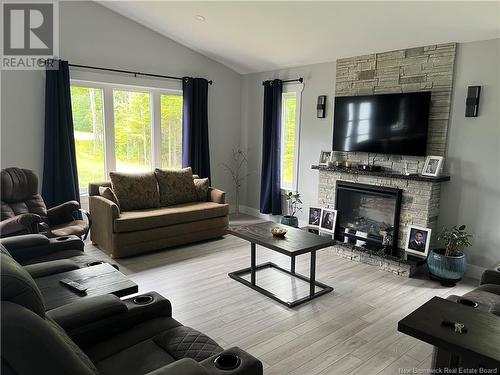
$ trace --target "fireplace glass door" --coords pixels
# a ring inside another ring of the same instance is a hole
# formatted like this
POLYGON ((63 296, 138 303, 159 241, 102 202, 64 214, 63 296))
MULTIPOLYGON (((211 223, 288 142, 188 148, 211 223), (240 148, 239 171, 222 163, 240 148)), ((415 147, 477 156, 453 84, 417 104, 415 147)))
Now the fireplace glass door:
POLYGON ((339 241, 373 250, 380 250, 384 248, 393 250, 394 246, 397 242, 397 236, 399 228, 399 220, 401 197, 401 190, 376 186, 338 181, 336 189, 336 207, 338 214, 335 234, 335 238, 339 241))

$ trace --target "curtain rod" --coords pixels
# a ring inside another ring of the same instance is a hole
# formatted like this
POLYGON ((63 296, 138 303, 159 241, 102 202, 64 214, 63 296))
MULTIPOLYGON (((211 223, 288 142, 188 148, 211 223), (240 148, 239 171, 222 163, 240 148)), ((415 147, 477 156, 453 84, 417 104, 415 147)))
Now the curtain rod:
MULTIPOLYGON (((183 80, 183 77, 177 77, 173 76, 163 75, 148 73, 137 72, 125 70, 116 69, 91 66, 86 65, 74 64, 69 63, 68 65, 71 67, 83 68, 88 69, 106 71, 114 72, 118 73, 133 74, 135 78, 137 76, 142 76, 160 78, 176 80, 183 80)), ((213 81, 209 79, 208 84, 212 85, 213 81)))
MULTIPOLYGON (((283 80, 282 83, 298 82, 303 83, 304 80, 303 77, 299 77, 301 78, 287 80, 283 80)), ((262 85, 264 85, 266 81, 264 81, 263 80, 262 85)))

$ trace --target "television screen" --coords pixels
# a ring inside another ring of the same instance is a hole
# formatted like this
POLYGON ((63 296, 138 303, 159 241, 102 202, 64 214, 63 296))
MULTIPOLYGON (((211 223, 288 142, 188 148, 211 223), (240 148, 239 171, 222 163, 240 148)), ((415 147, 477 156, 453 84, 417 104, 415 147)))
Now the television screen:
POLYGON ((338 151, 350 151, 419 156, 426 156, 429 111, 431 92, 416 92, 412 93, 340 97, 335 97, 334 117, 333 150, 338 151))

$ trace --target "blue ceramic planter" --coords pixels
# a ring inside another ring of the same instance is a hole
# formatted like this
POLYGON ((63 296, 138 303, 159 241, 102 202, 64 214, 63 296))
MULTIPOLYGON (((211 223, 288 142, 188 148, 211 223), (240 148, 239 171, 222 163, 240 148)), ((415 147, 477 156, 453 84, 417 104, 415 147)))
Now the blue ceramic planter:
POLYGON ((298 228, 298 218, 294 216, 290 216, 286 215, 281 218, 281 224, 282 224, 293 227, 298 228))
POLYGON ((458 252, 458 255, 452 256, 445 256, 445 249, 436 249, 430 251, 427 259, 427 263, 430 274, 435 278, 436 278, 446 285, 453 285, 462 279, 465 273, 467 264, 465 254, 458 252))

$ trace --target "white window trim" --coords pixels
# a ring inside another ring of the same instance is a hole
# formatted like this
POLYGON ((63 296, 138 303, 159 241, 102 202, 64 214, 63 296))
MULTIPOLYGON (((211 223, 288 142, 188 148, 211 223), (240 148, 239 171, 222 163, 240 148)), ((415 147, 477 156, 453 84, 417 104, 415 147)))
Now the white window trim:
MULTIPOLYGON (((293 175, 292 188, 280 186, 282 192, 294 191, 298 191, 298 180, 300 161, 300 147, 301 117, 301 105, 302 93, 304 86, 301 82, 298 84, 287 84, 283 85, 283 90, 282 92, 283 96, 294 93, 296 94, 296 112, 295 125, 296 129, 295 136, 295 148, 294 152, 295 156, 294 161, 294 168, 293 175)), ((281 148, 283 151, 284 141, 284 137, 281 137, 281 148)), ((284 106, 282 106, 282 110, 281 119, 283 120, 284 117, 284 106)), ((283 170, 283 162, 284 161, 280 160, 280 169, 283 170)), ((283 127, 283 121, 282 122, 283 127)), ((280 157, 281 160, 281 154, 280 157)))
MULTIPOLYGON (((97 88, 103 90, 103 115, 105 158, 104 172, 106 177, 111 172, 116 171, 115 147, 114 124, 113 90, 120 90, 146 93, 150 94, 150 113, 151 128, 152 170, 156 168, 161 168, 161 95, 178 95, 182 96, 182 90, 133 85, 100 82, 77 79, 70 79, 70 86, 74 86, 90 88, 97 88)), ((89 193, 84 193, 80 196, 87 196, 89 193)))

